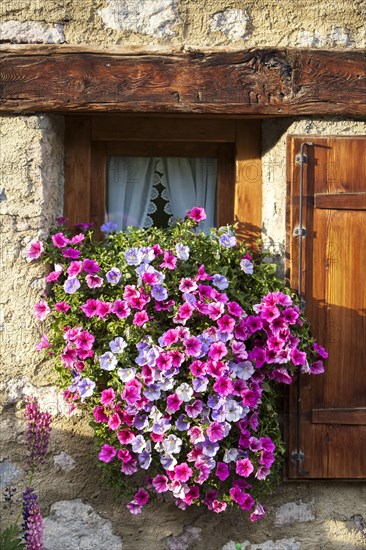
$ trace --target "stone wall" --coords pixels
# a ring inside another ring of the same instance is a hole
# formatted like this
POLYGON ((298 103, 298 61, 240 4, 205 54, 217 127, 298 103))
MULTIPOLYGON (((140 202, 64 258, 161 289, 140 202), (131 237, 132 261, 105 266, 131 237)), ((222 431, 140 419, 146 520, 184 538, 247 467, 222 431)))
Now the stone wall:
MULTIPOLYGON (((242 543, 242 549, 288 549, 315 550, 322 548, 351 550, 364 548, 366 543, 366 487, 364 483, 310 482, 284 484, 268 502, 269 514, 263 522, 253 525, 239 511, 216 515, 198 508, 183 512, 165 500, 148 506, 143 516, 130 516, 123 503, 102 482, 94 470, 95 458, 90 429, 82 417, 75 415, 68 417, 63 402, 54 386, 49 362, 40 360, 33 348, 40 337, 40 331, 32 316, 32 305, 42 294, 42 268, 26 263, 24 249, 31 238, 45 235, 56 217, 62 213, 63 163, 63 117, 38 114, 33 116, 3 117, 0 121, 0 159, 1 163, 0 200, 1 217, 0 322, 1 365, 0 474, 3 485, 20 479, 22 468, 24 424, 20 404, 25 395, 37 395, 42 405, 56 415, 47 468, 36 481, 40 489, 45 520, 45 550, 90 550, 103 548, 133 550, 207 550, 234 549, 233 541, 242 543)), ((269 0, 3 0, 0 7, 0 41, 18 43, 119 44, 124 45, 141 44, 254 47, 259 46, 366 47, 366 6, 363 0, 286 0, 281 3, 269 0)), ((281 253, 284 244, 285 180, 285 141, 287 133, 328 133, 366 134, 365 123, 348 120, 307 119, 301 120, 277 119, 263 121, 264 236, 281 253)))

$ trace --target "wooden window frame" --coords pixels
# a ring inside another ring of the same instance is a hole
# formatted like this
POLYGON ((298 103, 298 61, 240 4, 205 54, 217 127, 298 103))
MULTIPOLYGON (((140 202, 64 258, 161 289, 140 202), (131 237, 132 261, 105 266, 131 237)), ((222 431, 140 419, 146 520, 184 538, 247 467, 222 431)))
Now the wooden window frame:
POLYGON ((261 135, 260 120, 239 120, 227 118, 149 116, 105 115, 81 116, 66 116, 65 141, 65 179, 64 212, 71 225, 91 220, 97 227, 104 223, 106 195, 106 160, 108 156, 158 156, 213 157, 218 159, 218 176, 216 202, 217 207, 216 216, 218 226, 236 222, 239 235, 252 245, 260 238, 261 226, 261 135))

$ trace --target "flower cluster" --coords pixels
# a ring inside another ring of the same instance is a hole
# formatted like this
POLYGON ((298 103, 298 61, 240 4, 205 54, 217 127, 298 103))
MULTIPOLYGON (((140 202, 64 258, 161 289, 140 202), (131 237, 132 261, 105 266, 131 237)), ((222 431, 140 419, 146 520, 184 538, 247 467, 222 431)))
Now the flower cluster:
POLYGON ((25 534, 26 548, 28 550, 41 550, 44 548, 43 541, 43 520, 40 512, 40 508, 38 502, 38 498, 33 488, 27 487, 23 493, 23 530, 25 534))
POLYGON ((142 487, 137 485, 127 509, 137 515, 153 494, 171 493, 180 509, 199 503, 218 513, 233 505, 249 511, 253 521, 263 517, 264 509, 255 499, 255 486, 271 476, 271 468, 280 454, 277 442, 281 440, 277 419, 269 421, 264 402, 277 383, 291 384, 295 370, 316 374, 322 372, 326 351, 310 339, 308 327, 290 293, 275 277, 273 267, 253 258, 237 241, 232 227, 213 230, 209 236, 192 230, 205 218, 204 209, 196 207, 189 212, 186 220, 166 231, 153 228, 114 234, 114 227, 104 224, 105 242, 94 241, 91 232, 78 233, 72 237, 56 232, 47 244, 31 242, 29 258, 36 259, 44 253, 56 266, 45 280, 52 283, 52 295, 35 305, 35 315, 42 321, 52 315, 53 334, 43 337, 36 349, 52 348, 61 383, 72 406, 80 402, 92 416, 100 462, 115 475, 136 479, 134 475, 146 471, 147 477, 142 487))
POLYGON ((27 460, 27 470, 33 472, 40 465, 44 462, 44 459, 47 452, 51 429, 52 417, 50 413, 41 411, 38 403, 35 398, 29 397, 26 402, 25 410, 26 426, 26 442, 28 455, 27 460))

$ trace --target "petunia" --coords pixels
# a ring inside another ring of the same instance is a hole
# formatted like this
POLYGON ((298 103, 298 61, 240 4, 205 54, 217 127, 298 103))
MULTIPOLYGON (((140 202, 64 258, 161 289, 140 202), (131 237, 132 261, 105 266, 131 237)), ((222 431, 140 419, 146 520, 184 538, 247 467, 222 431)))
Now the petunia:
POLYGON ((207 431, 207 435, 210 442, 216 442, 224 438, 225 434, 225 429, 223 425, 217 422, 213 422, 208 426, 207 431))
POLYGON ((89 397, 93 395, 95 386, 96 386, 95 382, 91 380, 88 378, 83 378, 78 384, 77 388, 82 401, 87 397, 89 397))
POLYGON ((240 262, 240 266, 244 273, 252 276, 254 269, 253 263, 250 260, 243 258, 240 262))
POLYGON ((134 499, 137 504, 141 506, 146 505, 149 499, 149 495, 144 489, 140 489, 134 496, 134 499))
POLYGON ((142 261, 142 255, 139 249, 134 247, 132 247, 125 252, 125 258, 128 265, 140 265, 142 261))
POLYGON ((314 343, 313 346, 314 351, 318 354, 317 355, 324 359, 328 358, 328 354, 324 348, 320 345, 316 343, 314 343))
POLYGON ((164 475, 158 475, 154 477, 152 481, 152 485, 157 493, 162 493, 167 491, 168 489, 168 478, 164 475))
POLYGON ((71 238, 69 242, 73 245, 78 244, 84 240, 85 239, 85 235, 83 233, 79 233, 71 238))
POLYGON ((83 262, 81 261, 76 260, 71 262, 67 270, 68 275, 71 277, 79 275, 81 273, 83 266, 83 262))
POLYGON ((81 287, 80 282, 77 277, 69 277, 64 283, 63 287, 66 294, 73 294, 81 287))
POLYGON ((228 465, 222 462, 217 462, 216 472, 215 472, 217 477, 221 480, 219 481, 225 481, 229 476, 229 470, 228 465))
POLYGON ((117 437, 119 441, 122 445, 126 445, 130 443, 134 440, 135 436, 130 430, 126 429, 123 429, 118 432, 117 433, 117 437))
POLYGON ((140 514, 142 512, 142 508, 141 507, 137 502, 133 500, 127 504, 127 507, 131 514, 136 515, 140 514))
POLYGON ((28 261, 32 261, 38 259, 41 255, 43 253, 44 249, 43 245, 41 241, 37 239, 32 239, 29 244, 28 252, 27 253, 27 257, 28 261))
POLYGON ((221 245, 227 248, 234 247, 236 244, 236 237, 230 233, 228 232, 229 233, 224 233, 220 236, 219 241, 221 245))
POLYGON ((175 248, 176 250, 176 254, 179 259, 183 261, 187 261, 189 258, 189 256, 190 250, 188 246, 183 245, 183 243, 177 243, 175 248))
POLYGON ((88 287, 92 289, 95 288, 100 288, 103 284, 103 279, 97 275, 96 274, 90 275, 92 274, 88 274, 85 279, 88 287))
POLYGON ((114 354, 121 354, 127 346, 127 342, 125 341, 123 337, 116 337, 116 338, 112 340, 109 342, 109 346, 111 350, 114 354))
POLYGON ((182 482, 187 482, 193 474, 193 472, 186 462, 184 462, 174 467, 176 468, 174 468, 175 479, 182 482))
POLYGON ((117 285, 121 278, 121 273, 119 269, 115 267, 111 269, 106 273, 106 278, 108 282, 112 285, 117 285))
POLYGON ((169 415, 177 411, 180 407, 183 401, 176 393, 173 394, 168 396, 167 399, 167 407, 166 409, 169 415))
POLYGON ((128 317, 130 313, 130 309, 126 301, 117 299, 114 303, 112 309, 112 311, 119 319, 128 317))
POLYGON ((99 460, 103 462, 108 463, 112 461, 116 455, 117 453, 116 449, 108 444, 103 444, 98 455, 99 460))
MULTIPOLYGON (((94 299, 88 299, 80 308, 88 318, 90 318, 97 314, 98 308, 98 301, 94 299)), ((57 303, 56 306, 57 308, 57 303)))
POLYGON ((170 270, 174 270, 176 269, 177 259, 172 253, 171 251, 167 250, 165 250, 163 256, 163 262, 160 266, 161 268, 165 268, 170 270))
POLYGON ((118 225, 112 222, 105 222, 100 228, 102 232, 108 234, 112 232, 116 231, 118 225))
POLYGON ((102 370, 110 371, 114 370, 116 366, 118 361, 114 354, 110 352, 105 353, 99 357, 99 360, 101 367, 102 370))
POLYGON ((36 351, 40 351, 42 349, 46 349, 52 347, 52 345, 49 341, 47 336, 45 335, 44 334, 41 338, 41 340, 35 347, 36 351))
POLYGON ((143 326, 145 323, 149 321, 149 317, 145 311, 138 311, 134 316, 133 320, 133 324, 137 326, 143 326))
POLYGON ((62 253, 65 258, 75 260, 80 257, 81 252, 78 250, 77 250, 70 247, 69 248, 63 249, 62 253))
POLYGON ((188 384, 184 382, 177 387, 175 392, 179 399, 184 402, 189 402, 191 399, 193 395, 193 388, 188 384))
POLYGON ((164 286, 160 285, 154 285, 151 290, 151 294, 155 300, 159 301, 163 301, 168 299, 168 294, 167 290, 164 286))
POLYGON ((54 247, 59 248, 65 248, 70 241, 69 240, 63 233, 59 232, 60 233, 57 233, 51 237, 54 247))
POLYGON ((83 269, 86 273, 91 274, 92 274, 96 273, 100 271, 100 268, 98 262, 95 260, 86 258, 83 262, 83 269))
POLYGON ((243 458, 245 459, 239 460, 237 461, 236 466, 236 473, 241 476, 246 478, 250 476, 254 469, 253 465, 249 459, 247 458, 243 458))
POLYGON ((34 314, 39 320, 44 321, 48 315, 51 311, 46 301, 42 300, 40 302, 35 304, 34 307, 34 314))
POLYGON ((101 397, 100 402, 105 405, 109 405, 113 403, 115 399, 116 396, 114 391, 113 388, 107 388, 101 392, 101 397))
POLYGON ((313 374, 320 374, 324 373, 324 365, 322 361, 320 360, 318 360, 316 361, 310 365, 310 372, 313 374))
POLYGON ((188 210, 187 216, 198 223, 206 219, 206 214, 204 208, 200 207, 193 207, 189 212, 188 210))

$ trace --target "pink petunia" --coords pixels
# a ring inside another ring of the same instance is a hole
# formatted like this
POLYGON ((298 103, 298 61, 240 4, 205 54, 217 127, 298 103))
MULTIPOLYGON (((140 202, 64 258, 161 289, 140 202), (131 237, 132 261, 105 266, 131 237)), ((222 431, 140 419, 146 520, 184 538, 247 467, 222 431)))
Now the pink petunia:
POLYGON ((100 268, 98 262, 95 260, 89 259, 85 259, 83 262, 83 269, 86 273, 91 274, 92 274, 96 273, 100 271, 100 268))
POLYGON ((103 279, 97 275, 95 274, 88 274, 86 277, 86 282, 88 287, 92 289, 101 287, 103 284, 103 279))
POLYGON ((206 214, 204 208, 200 207, 193 207, 187 214, 187 216, 198 223, 206 219, 206 214))
POLYGON ((99 460, 103 462, 108 463, 112 461, 116 455, 117 453, 115 448, 114 447, 107 444, 103 444, 100 451, 98 455, 99 460))
POLYGON ((250 476, 254 469, 253 465, 249 459, 245 458, 236 462, 236 473, 241 476, 246 478, 250 476))
POLYGON ((113 414, 109 416, 108 421, 108 427, 112 430, 114 431, 118 429, 121 424, 121 420, 118 414, 117 413, 113 413, 113 414))
POLYGON ((37 239, 32 239, 29 244, 29 248, 27 254, 27 258, 30 262, 31 261, 38 259, 41 255, 43 253, 44 249, 43 245, 41 241, 37 239))
POLYGON ((83 233, 79 233, 71 238, 69 242, 74 245, 74 244, 78 244, 84 240, 85 239, 85 235, 83 233))
POLYGON ((222 501, 214 500, 212 504, 212 510, 217 513, 219 513, 223 512, 227 508, 227 504, 226 503, 222 501))
POLYGON ((232 315, 239 317, 244 313, 243 309, 241 308, 237 302, 228 302, 227 304, 228 312, 232 315))
POLYGON ((291 361, 292 361, 294 365, 304 365, 306 361, 306 353, 304 352, 302 352, 296 348, 292 350, 290 354, 291 361))
POLYGON ((209 351, 208 356, 215 361, 218 361, 227 355, 228 351, 224 343, 222 342, 218 342, 212 344, 209 351))
POLYGON ((193 473, 192 469, 188 466, 188 464, 184 462, 176 466, 175 465, 174 471, 175 475, 175 479, 181 482, 185 482, 189 480, 193 473))
POLYGON ((62 253, 65 258, 75 260, 80 256, 81 252, 78 250, 71 248, 67 248, 62 251, 62 253))
POLYGON ((80 308, 88 318, 90 318, 98 314, 98 309, 99 301, 95 299, 88 299, 80 308))
POLYGON ((275 458, 273 453, 269 451, 263 450, 265 451, 262 451, 259 461, 262 465, 268 468, 270 468, 274 462, 275 458))
POLYGON ((172 251, 165 250, 167 251, 164 251, 163 259, 164 259, 163 263, 159 265, 161 268, 165 268, 171 270, 172 270, 176 269, 177 259, 171 252, 172 251))
POLYGON ((144 489, 140 489, 134 496, 134 499, 136 503, 140 506, 146 505, 149 499, 149 494, 144 489))
POLYGON ((52 236, 52 240, 54 247, 59 248, 65 248, 70 241, 69 240, 64 234, 60 232, 52 236))
POLYGON ((324 348, 320 345, 314 342, 313 347, 314 350, 320 357, 325 359, 328 358, 328 354, 324 348))
POLYGON ((213 388, 215 392, 222 397, 225 397, 233 392, 233 385, 231 379, 227 377, 223 377, 219 376, 216 380, 214 385, 213 388))
POLYGON ((81 261, 76 260, 71 262, 67 270, 68 275, 71 277, 79 275, 81 273, 83 266, 83 262, 81 261))
POLYGON ((135 438, 135 436, 130 430, 126 429, 122 429, 117 433, 117 437, 119 441, 122 445, 126 445, 132 442, 135 438))
POLYGON ((171 414, 177 411, 180 407, 183 401, 179 399, 178 395, 174 393, 174 394, 168 396, 167 399, 167 406, 166 411, 170 414, 171 414))
POLYGON ((221 424, 215 421, 209 425, 207 429, 207 433, 208 439, 212 442, 216 442, 224 438, 225 434, 225 427, 221 424))
POLYGON ((217 323, 221 333, 230 333, 234 330, 235 324, 235 320, 231 317, 229 315, 225 315, 218 319, 217 323))
POLYGON ((134 316, 133 320, 133 324, 137 326, 142 326, 147 322, 149 321, 149 317, 146 311, 138 311, 134 316))
POLYGON ((48 274, 45 280, 47 281, 45 282, 53 282, 57 281, 62 272, 61 270, 55 271, 53 271, 48 274))
POLYGON ((36 317, 42 321, 44 321, 51 310, 50 309, 46 301, 42 300, 40 302, 35 304, 34 307, 34 313, 35 317, 36 317))
POLYGON ((35 346, 36 351, 40 351, 42 349, 46 349, 52 347, 52 345, 49 341, 47 336, 45 335, 43 335, 40 342, 35 346))
POLYGON ((114 391, 113 388, 107 388, 101 392, 101 395, 100 402, 105 405, 109 405, 112 404, 115 399, 116 396, 114 391))
POLYGON ((186 355, 188 356, 192 356, 197 357, 201 352, 202 347, 202 343, 200 339, 194 336, 192 336, 184 341, 185 351, 186 355))
POLYGON ((101 318, 103 318, 110 313, 111 313, 112 307, 111 303, 109 302, 97 301, 97 315, 101 318))
POLYGON ((311 365, 310 366, 310 372, 313 374, 320 374, 324 373, 324 365, 322 361, 321 360, 317 360, 311 365))
POLYGON ((119 318, 127 318, 131 311, 126 301, 117 299, 114 303, 112 308, 112 312, 119 318))

